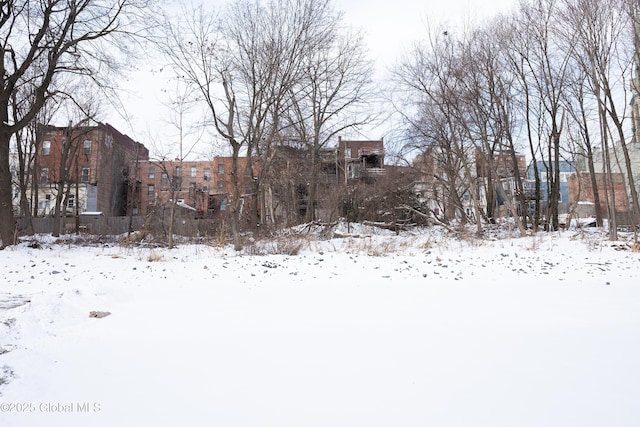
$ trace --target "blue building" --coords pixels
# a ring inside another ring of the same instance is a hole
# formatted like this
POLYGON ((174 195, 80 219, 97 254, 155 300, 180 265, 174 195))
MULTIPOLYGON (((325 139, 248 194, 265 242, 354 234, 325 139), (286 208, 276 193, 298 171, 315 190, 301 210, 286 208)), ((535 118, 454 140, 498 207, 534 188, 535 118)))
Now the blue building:
MULTIPOLYGON (((570 208, 568 178, 577 172, 575 165, 571 162, 565 161, 559 161, 560 184, 560 198, 558 206, 558 214, 569 214, 570 208)), ((553 177, 553 165, 546 161, 538 161, 537 164, 540 181, 540 205, 543 212, 547 207, 549 197, 550 181, 553 177)), ((529 192, 533 193, 535 186, 535 177, 533 165, 530 165, 527 170, 527 180, 525 183, 525 187, 529 192)), ((533 200, 529 207, 531 211, 533 207, 533 200)))

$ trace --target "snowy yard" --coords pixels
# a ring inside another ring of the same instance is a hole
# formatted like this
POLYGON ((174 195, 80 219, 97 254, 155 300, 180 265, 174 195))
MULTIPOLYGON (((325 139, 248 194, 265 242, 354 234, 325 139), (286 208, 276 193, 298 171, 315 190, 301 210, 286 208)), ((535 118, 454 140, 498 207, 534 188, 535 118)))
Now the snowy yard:
POLYGON ((640 425, 640 253, 629 250, 625 242, 608 242, 597 231, 584 235, 575 230, 518 239, 477 240, 449 238, 430 229, 399 236, 361 229, 357 236, 322 240, 308 239, 298 255, 236 255, 233 251, 202 245, 183 245, 173 250, 97 245, 90 247, 44 241, 36 249, 26 243, 0 251, 0 426, 311 426, 634 427, 640 425), (89 317, 92 311, 109 312, 105 318, 89 317))

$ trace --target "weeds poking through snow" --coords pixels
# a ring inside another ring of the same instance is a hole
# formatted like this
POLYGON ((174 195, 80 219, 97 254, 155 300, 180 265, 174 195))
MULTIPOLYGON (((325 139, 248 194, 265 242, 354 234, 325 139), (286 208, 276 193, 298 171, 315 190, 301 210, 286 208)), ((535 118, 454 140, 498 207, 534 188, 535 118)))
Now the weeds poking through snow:
POLYGON ((271 240, 258 241, 251 245, 244 246, 244 255, 251 255, 260 256, 269 255, 285 255, 294 256, 298 255, 305 245, 305 241, 299 238, 291 237, 284 237, 271 240))
MULTIPOLYGON (((14 371, 9 367, 9 366, 5 365, 0 369, 0 386, 2 386, 8 384, 15 375, 14 371)), ((2 393, 0 393, 0 396, 2 396, 2 393)))
POLYGON ((160 253, 154 250, 152 250, 149 255, 147 259, 150 262, 158 262, 163 260, 164 256, 160 253))

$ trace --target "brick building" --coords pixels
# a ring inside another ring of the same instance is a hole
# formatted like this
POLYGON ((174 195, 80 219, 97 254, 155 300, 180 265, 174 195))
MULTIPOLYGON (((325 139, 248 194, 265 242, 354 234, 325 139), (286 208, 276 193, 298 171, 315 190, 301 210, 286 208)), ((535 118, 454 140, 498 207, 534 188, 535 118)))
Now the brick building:
POLYGON ((135 141, 108 124, 99 123, 92 126, 60 127, 45 125, 41 126, 38 137, 40 142, 35 162, 36 176, 38 183, 37 199, 38 215, 47 215, 52 213, 56 197, 60 188, 64 191, 64 208, 68 213, 79 212, 102 212, 105 216, 125 216, 131 208, 135 212, 139 203, 137 192, 139 188, 131 174, 130 165, 136 161, 148 159, 149 151, 144 145, 135 141))
MULTIPOLYGON (((187 209, 192 209, 198 217, 210 216, 218 212, 225 212, 228 208, 229 197, 232 193, 231 169, 232 157, 216 157, 212 160, 202 161, 187 161, 173 160, 153 161, 149 160, 138 162, 137 166, 141 190, 141 215, 151 213, 156 207, 164 204, 173 199, 187 209)), ((241 181, 241 193, 245 196, 252 193, 245 171, 247 162, 247 158, 238 158, 241 181)))
POLYGON ((377 140, 344 140, 339 136, 337 150, 339 174, 343 177, 345 183, 355 180, 370 180, 385 174, 384 163, 384 146, 383 139, 377 140))
MULTIPOLYGON (((586 206, 594 205, 594 193, 589 172, 579 172, 570 176, 568 180, 568 190, 569 200, 572 205, 576 206, 580 203, 581 207, 580 216, 594 216, 595 212, 594 208, 587 210, 586 206)), ((625 214, 630 212, 630 205, 626 189, 627 183, 625 177, 622 173, 613 173, 611 176, 615 201, 615 209, 617 214, 625 214)), ((607 182, 605 173, 596 173, 596 181, 598 192, 600 199, 600 209, 604 216, 607 217, 606 195, 610 192, 610 187, 607 182)))

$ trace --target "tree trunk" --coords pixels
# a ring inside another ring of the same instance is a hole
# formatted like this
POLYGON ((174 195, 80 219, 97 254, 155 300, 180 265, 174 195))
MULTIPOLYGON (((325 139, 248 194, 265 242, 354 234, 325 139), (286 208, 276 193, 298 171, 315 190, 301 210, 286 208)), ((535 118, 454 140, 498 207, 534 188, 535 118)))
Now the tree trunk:
POLYGON ((10 131, 0 122, 0 238, 1 240, 0 249, 15 243, 16 226, 12 203, 12 181, 9 158, 10 151, 9 151, 11 135, 10 131))
POLYGON ((232 143, 232 150, 233 148, 232 157, 231 175, 232 191, 232 198, 229 202, 232 212, 232 218, 231 225, 234 244, 234 249, 239 252, 243 247, 240 234, 241 210, 242 205, 240 184, 240 180, 238 174, 239 168, 238 163, 240 147, 240 144, 236 143, 232 143))
POLYGON ((317 197, 318 165, 317 166, 318 160, 317 156, 319 148, 315 142, 310 148, 311 153, 310 168, 310 174, 308 175, 307 190, 307 208, 305 220, 307 222, 311 222, 316 219, 315 210, 316 201, 317 197))
POLYGON ((587 147, 587 159, 591 185, 593 194, 595 214, 596 216, 596 224, 599 228, 603 226, 603 214, 601 206, 600 193, 598 186, 597 178, 593 158, 593 152, 590 143, 587 147))

